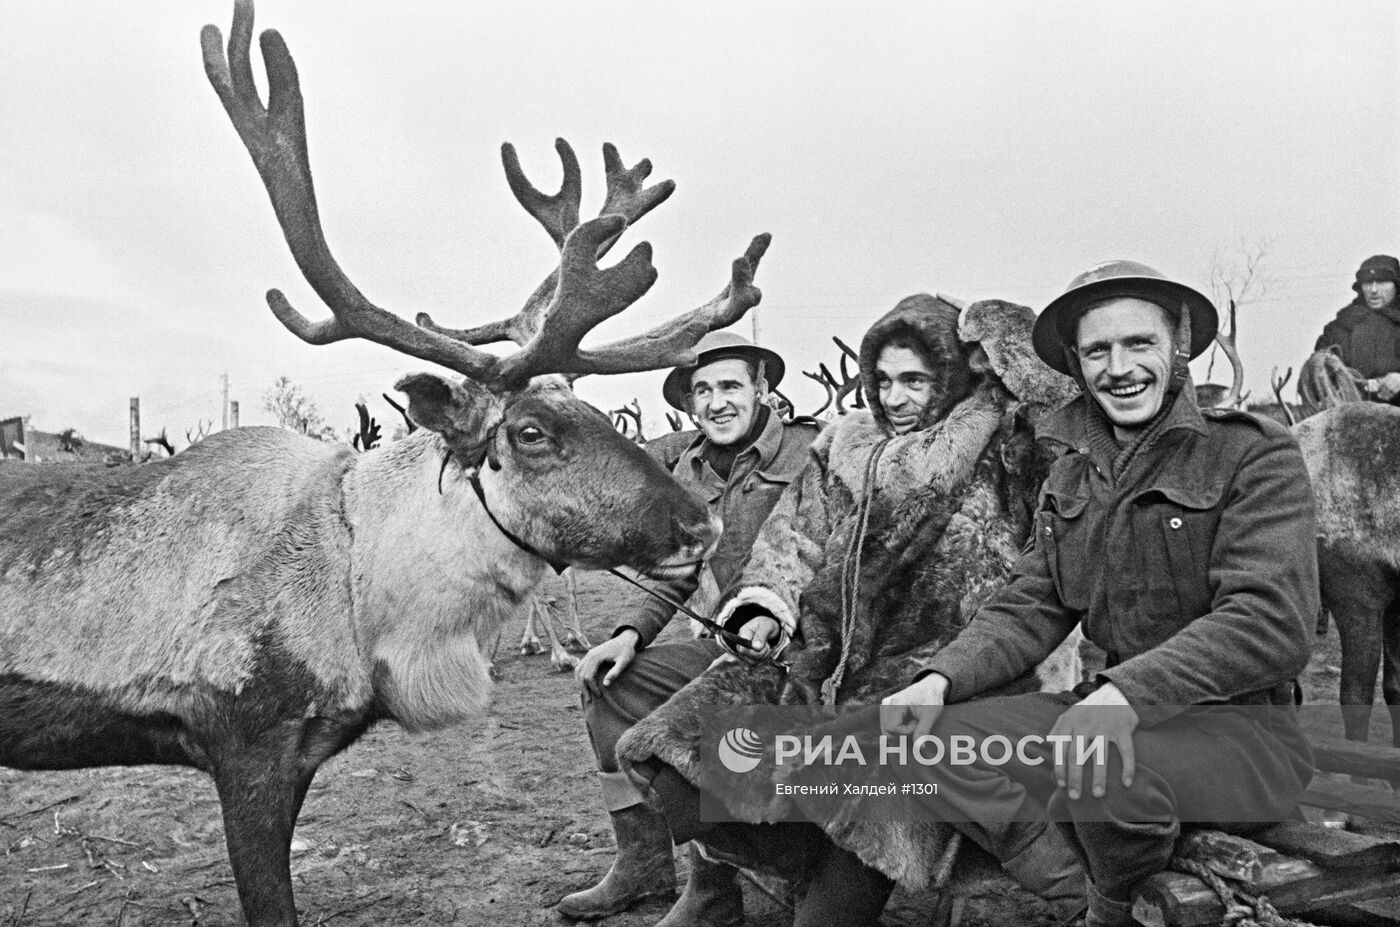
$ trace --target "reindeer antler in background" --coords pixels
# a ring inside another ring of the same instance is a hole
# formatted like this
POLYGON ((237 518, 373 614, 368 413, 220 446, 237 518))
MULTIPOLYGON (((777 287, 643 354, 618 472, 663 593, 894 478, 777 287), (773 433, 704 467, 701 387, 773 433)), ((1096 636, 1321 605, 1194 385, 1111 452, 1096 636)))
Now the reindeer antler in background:
POLYGON ((826 400, 812 413, 813 417, 818 417, 832 405, 835 397, 835 388, 825 365, 819 365, 819 372, 802 371, 803 375, 815 381, 826 390, 826 400))
POLYGON ((639 402, 635 397, 630 406, 626 405, 611 411, 615 426, 623 435, 631 437, 639 445, 647 442, 643 431, 642 416, 639 402))
POLYGON ((352 440, 352 446, 361 451, 366 451, 374 448, 379 444, 381 437, 381 429, 379 425, 370 415, 367 405, 362 402, 355 402, 358 419, 358 429, 352 440))
POLYGON ((1218 404, 1223 407, 1238 407, 1243 401, 1244 369, 1237 348, 1236 338, 1237 334, 1237 309, 1235 299, 1230 299, 1228 306, 1229 334, 1218 331, 1214 337, 1231 363, 1232 371, 1232 381, 1230 389, 1218 404))
MULTIPOLYGON (((842 352, 839 367, 842 379, 839 383, 832 376, 831 380, 835 393, 835 401, 838 414, 845 415, 844 399, 853 392, 856 393, 853 408, 864 408, 864 395, 860 389, 859 354, 842 341, 839 337, 833 336, 832 340, 842 352), (856 361, 856 371, 853 376, 847 369, 847 359, 856 361)), ((830 372, 823 367, 823 371, 831 378, 830 372)))

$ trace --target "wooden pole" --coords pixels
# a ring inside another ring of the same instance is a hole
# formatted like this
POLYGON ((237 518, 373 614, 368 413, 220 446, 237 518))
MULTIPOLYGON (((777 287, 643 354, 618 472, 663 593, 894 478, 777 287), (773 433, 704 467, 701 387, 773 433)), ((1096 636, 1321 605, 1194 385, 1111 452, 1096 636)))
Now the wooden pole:
POLYGON ((228 402, 228 413, 229 427, 235 428, 239 427, 239 403, 235 399, 228 402))
POLYGON ((140 421, 140 412, 139 397, 131 397, 129 409, 129 429, 130 451, 133 461, 139 461, 141 454, 140 421))

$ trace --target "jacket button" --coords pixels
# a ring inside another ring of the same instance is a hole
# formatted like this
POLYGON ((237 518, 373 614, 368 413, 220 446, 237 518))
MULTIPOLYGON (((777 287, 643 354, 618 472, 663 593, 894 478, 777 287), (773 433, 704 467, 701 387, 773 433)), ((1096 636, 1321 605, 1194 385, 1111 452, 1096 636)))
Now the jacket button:
POLYGON ((1169 526, 1173 531, 1181 528, 1183 523, 1182 519, 1179 517, 1173 517, 1168 521, 1169 526))

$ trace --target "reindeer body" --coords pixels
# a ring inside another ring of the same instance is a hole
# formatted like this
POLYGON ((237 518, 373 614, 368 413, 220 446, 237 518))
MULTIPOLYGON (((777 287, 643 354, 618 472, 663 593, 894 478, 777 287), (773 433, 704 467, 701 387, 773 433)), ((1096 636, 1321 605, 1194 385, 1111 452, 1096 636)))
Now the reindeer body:
MULTIPOLYGON (((480 711, 490 690, 483 644, 524 607, 548 566, 506 538, 477 500, 463 466, 449 462, 444 437, 429 430, 363 455, 275 429, 253 428, 220 433, 174 458, 138 467, 0 467, 0 504, 8 514, 0 528, 0 764, 29 769, 148 763, 190 765, 211 773, 220 792, 236 879, 251 924, 295 923, 286 854, 298 808, 317 767, 383 718, 417 731, 441 727, 480 711)), ((582 491, 562 500, 549 481, 517 460, 482 474, 483 490, 534 544, 585 563, 618 561, 661 574, 698 559, 712 535, 707 513, 644 454, 615 434, 616 446, 599 448, 604 481, 617 485, 615 498, 582 491), (527 475, 544 490, 537 501, 511 485, 527 475), (577 506, 591 506, 602 529, 581 527, 577 506), (561 520, 537 522, 546 509, 561 520)), ((548 384, 516 402, 536 421, 552 403, 561 416, 583 403, 548 384)), ((579 420, 612 434, 601 414, 576 410, 579 420)))
POLYGON ((1313 485, 1319 521, 1319 563, 1323 607, 1330 612, 1338 628, 1342 649, 1340 696, 1346 737, 1366 741, 1378 669, 1384 664, 1382 692, 1391 714, 1393 742, 1400 747, 1400 463, 1400 408, 1369 402, 1350 402, 1328 409, 1294 426, 1313 485))

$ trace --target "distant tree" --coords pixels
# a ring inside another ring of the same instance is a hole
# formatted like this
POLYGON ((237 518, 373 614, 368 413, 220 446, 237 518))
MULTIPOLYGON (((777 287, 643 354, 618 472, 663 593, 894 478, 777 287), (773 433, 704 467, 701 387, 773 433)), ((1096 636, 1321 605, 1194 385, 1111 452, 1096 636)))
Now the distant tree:
POLYGON ((287 376, 281 376, 263 393, 264 409, 273 415, 280 427, 321 440, 331 442, 338 440, 335 428, 325 421, 315 401, 287 376))
POLYGON ((61 451, 72 453, 76 453, 83 447, 85 442, 82 436, 78 433, 76 429, 70 427, 61 432, 57 436, 61 451))
MULTIPOLYGON (((1268 281, 1263 271, 1263 266, 1273 242, 1271 238, 1261 237, 1251 241, 1241 239, 1233 248, 1227 248, 1217 245, 1214 251, 1209 272, 1212 299, 1229 323, 1229 337, 1235 337, 1234 322, 1237 309, 1264 296, 1268 289, 1268 281)), ((1209 382, 1216 357, 1216 345, 1212 345, 1206 378, 1209 382)))

